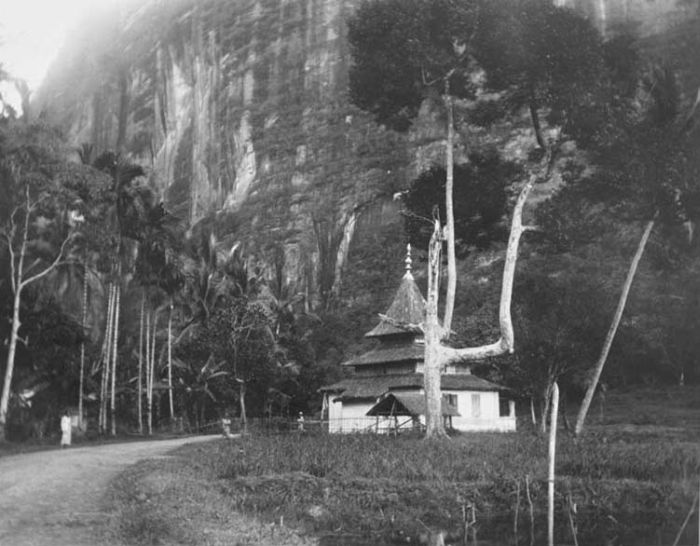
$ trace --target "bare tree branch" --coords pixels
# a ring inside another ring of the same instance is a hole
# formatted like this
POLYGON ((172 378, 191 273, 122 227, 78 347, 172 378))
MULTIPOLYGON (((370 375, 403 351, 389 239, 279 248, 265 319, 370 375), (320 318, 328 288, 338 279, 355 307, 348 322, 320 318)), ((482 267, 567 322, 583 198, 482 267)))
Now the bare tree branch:
POLYGON ((20 281, 20 288, 23 288, 29 284, 45 276, 59 265, 64 262, 64 252, 67 246, 73 240, 74 233, 71 233, 66 237, 62 243, 58 254, 56 257, 44 270, 25 280, 20 281))
POLYGON ((522 212, 529 195, 538 177, 537 173, 533 173, 519 195, 514 208, 510 235, 506 252, 500 303, 499 308, 499 324, 501 335, 500 339, 494 343, 478 347, 463 348, 457 349, 449 347, 443 345, 441 351, 446 363, 458 361, 474 360, 514 352, 514 332, 512 320, 511 308, 514 278, 520 239, 522 234, 528 230, 522 223, 522 212))

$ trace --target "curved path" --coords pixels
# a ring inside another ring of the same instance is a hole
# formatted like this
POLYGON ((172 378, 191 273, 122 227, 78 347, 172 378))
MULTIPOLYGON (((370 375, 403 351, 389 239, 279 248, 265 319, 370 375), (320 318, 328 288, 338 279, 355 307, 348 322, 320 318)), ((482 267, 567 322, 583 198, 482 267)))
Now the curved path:
POLYGON ((103 543, 96 533, 107 520, 108 514, 101 512, 101 500, 111 479, 128 466, 142 459, 163 456, 173 449, 188 443, 216 440, 220 436, 198 436, 165 440, 134 442, 46 451, 9 456, 0 458, 0 546, 96 546, 103 543))

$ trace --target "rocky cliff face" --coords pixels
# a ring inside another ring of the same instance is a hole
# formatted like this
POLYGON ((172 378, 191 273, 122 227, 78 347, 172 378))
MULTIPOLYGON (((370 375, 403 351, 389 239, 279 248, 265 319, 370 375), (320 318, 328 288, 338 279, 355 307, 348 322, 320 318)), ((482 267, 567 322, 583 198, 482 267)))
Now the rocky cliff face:
POLYGON ((590 18, 604 35, 609 35, 624 28, 632 30, 642 36, 647 36, 660 33, 677 24, 681 23, 696 14, 698 9, 698 2, 694 0, 555 0, 556 5, 569 7, 590 18))
POLYGON ((74 144, 92 143, 98 151, 117 148, 150 168, 152 182, 171 210, 192 224, 212 215, 234 217, 236 239, 244 239, 250 251, 263 260, 284 250, 286 277, 307 290, 314 302, 325 301, 339 290, 340 275, 360 214, 370 210, 391 210, 391 196, 404 185, 407 148, 406 140, 373 124, 364 114, 349 105, 346 95, 349 56, 345 36, 345 20, 355 2, 348 0, 254 0, 233 2, 188 0, 173 2, 153 2, 118 19, 91 21, 67 47, 40 94, 39 107, 67 130, 74 144))
MULTIPOLYGON (((345 261, 352 238, 362 237, 361 231, 395 219, 397 208, 392 199, 420 169, 438 156, 443 132, 439 115, 426 110, 411 134, 402 137, 375 125, 369 117, 350 105, 346 93, 349 57, 345 21, 359 0, 153 0, 137 10, 102 16, 85 24, 63 51, 39 95, 37 107, 66 129, 74 145, 91 142, 97 151, 116 148, 149 168, 152 183, 172 211, 192 224, 215 216, 228 244, 243 240, 248 252, 264 263, 272 263, 282 255, 286 280, 298 290, 304 290, 313 304, 326 304, 339 290, 345 261)), ((673 0, 561 0, 593 16, 604 29, 623 19, 645 21, 651 8, 677 9, 673 0)))

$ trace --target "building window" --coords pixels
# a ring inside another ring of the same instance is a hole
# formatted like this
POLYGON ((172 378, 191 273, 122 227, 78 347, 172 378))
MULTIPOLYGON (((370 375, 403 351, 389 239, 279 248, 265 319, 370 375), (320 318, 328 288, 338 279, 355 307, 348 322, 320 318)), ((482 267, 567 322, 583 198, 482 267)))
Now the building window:
POLYGON ((499 416, 502 417, 509 417, 510 415, 510 404, 508 399, 502 398, 499 397, 499 416))
POLYGON ((456 408, 458 408, 458 398, 456 394, 445 394, 444 397, 447 403, 455 407, 456 408))
POLYGON ((471 394, 472 418, 481 418, 480 396, 479 394, 471 394))

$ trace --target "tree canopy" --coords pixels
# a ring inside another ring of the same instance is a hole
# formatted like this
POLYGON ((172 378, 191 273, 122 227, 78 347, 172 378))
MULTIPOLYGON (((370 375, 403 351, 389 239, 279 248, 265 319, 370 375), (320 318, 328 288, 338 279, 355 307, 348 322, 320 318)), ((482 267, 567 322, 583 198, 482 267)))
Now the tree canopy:
POLYGON ((350 97, 353 103, 374 115, 377 121, 399 131, 407 131, 425 98, 439 98, 444 92, 446 81, 453 96, 468 96, 472 89, 468 73, 470 59, 467 53, 467 43, 474 31, 476 5, 472 2, 459 2, 455 0, 372 0, 363 3, 348 22, 348 35, 353 61, 350 71, 350 97))

